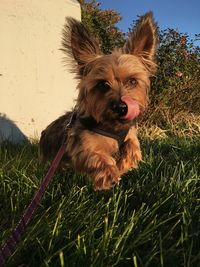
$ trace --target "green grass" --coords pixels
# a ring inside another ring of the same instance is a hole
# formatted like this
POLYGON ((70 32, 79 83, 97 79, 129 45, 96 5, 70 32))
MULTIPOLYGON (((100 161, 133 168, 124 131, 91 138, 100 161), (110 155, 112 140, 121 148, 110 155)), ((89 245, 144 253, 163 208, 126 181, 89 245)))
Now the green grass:
MULTIPOLYGON (((105 267, 110 266, 131 266, 135 267, 148 266, 156 267, 160 266, 181 267, 200 266, 200 141, 197 137, 188 139, 169 138, 162 140, 151 141, 147 140, 142 141, 142 148, 145 162, 140 164, 140 168, 126 174, 121 181, 120 185, 109 191, 103 192, 93 192, 91 185, 86 176, 76 175, 71 169, 64 173, 58 171, 44 196, 40 206, 22 238, 15 252, 6 266, 62 266, 78 267, 83 266, 105 267)), ((7 238, 36 191, 48 168, 38 164, 37 157, 37 145, 16 146, 7 144, 1 144, 0 151, 0 222, 1 243, 7 238)))

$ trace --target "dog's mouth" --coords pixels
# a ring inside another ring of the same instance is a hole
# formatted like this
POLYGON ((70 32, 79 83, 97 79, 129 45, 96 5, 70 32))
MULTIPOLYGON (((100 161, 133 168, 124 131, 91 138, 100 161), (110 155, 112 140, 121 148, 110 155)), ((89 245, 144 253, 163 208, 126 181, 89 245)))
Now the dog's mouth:
POLYGON ((140 108, 138 102, 134 100, 129 96, 123 96, 120 101, 114 101, 111 103, 111 107, 112 111, 113 111, 119 116, 121 120, 126 121, 131 121, 138 117, 140 113, 140 108))

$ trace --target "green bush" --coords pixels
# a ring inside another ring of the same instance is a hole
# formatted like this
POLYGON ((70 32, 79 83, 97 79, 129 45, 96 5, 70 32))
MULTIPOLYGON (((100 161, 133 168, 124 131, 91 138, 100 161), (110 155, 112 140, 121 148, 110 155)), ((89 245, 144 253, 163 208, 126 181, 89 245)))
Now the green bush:
POLYGON ((172 29, 168 29, 160 33, 160 45, 158 49, 157 57, 158 71, 156 77, 152 80, 151 101, 151 108, 149 112, 153 113, 153 109, 157 111, 159 106, 159 111, 167 110, 169 118, 172 119, 175 115, 181 111, 196 114, 196 115, 200 113, 200 78, 199 80, 200 72, 199 73, 200 66, 199 62, 200 56, 200 48, 195 45, 193 40, 192 42, 186 34, 182 34, 172 29))
POLYGON ((124 43, 125 42, 124 33, 122 33, 116 25, 121 19, 121 17, 116 11, 112 10, 101 10, 100 8, 100 4, 98 3, 94 0, 89 2, 84 2, 86 1, 82 0, 78 2, 82 3, 81 4, 82 14, 82 21, 84 24, 89 30, 100 42, 101 48, 104 53, 110 53, 113 49, 115 47, 121 47, 124 43))

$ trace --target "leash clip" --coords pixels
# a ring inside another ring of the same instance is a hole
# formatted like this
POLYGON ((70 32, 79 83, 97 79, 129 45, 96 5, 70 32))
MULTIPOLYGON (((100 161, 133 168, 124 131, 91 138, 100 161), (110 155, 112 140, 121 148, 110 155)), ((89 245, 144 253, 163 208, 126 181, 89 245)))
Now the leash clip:
POLYGON ((75 111, 73 111, 69 119, 69 120, 65 126, 65 130, 66 130, 72 127, 72 125, 76 118, 76 114, 75 111))
POLYGON ((76 117, 76 113, 73 111, 70 117, 68 122, 67 123, 65 127, 66 130, 70 128, 71 128, 72 125, 76 117))
MULTIPOLYGON (((69 119, 64 128, 64 131, 67 132, 67 130, 71 128, 76 118, 76 114, 74 110, 71 114, 69 119)), ((64 135, 62 142, 62 144, 66 144, 67 142, 67 135, 68 134, 64 135)))

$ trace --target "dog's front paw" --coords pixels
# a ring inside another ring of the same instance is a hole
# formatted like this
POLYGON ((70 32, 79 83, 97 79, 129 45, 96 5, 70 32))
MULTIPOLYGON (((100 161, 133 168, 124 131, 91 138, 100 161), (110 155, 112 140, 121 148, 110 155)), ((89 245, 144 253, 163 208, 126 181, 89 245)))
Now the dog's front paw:
POLYGON ((119 182, 120 178, 119 177, 119 172, 116 166, 111 165, 107 165, 107 167, 106 165, 102 171, 101 169, 98 173, 97 172, 93 178, 93 182, 94 190, 107 190, 112 188, 115 184, 119 182))
POLYGON ((120 172, 122 174, 133 168, 137 168, 138 164, 138 162, 142 160, 142 156, 141 152, 140 147, 139 147, 135 145, 131 142, 126 142, 125 146, 122 149, 120 157, 118 161, 117 160, 117 165, 120 172))

